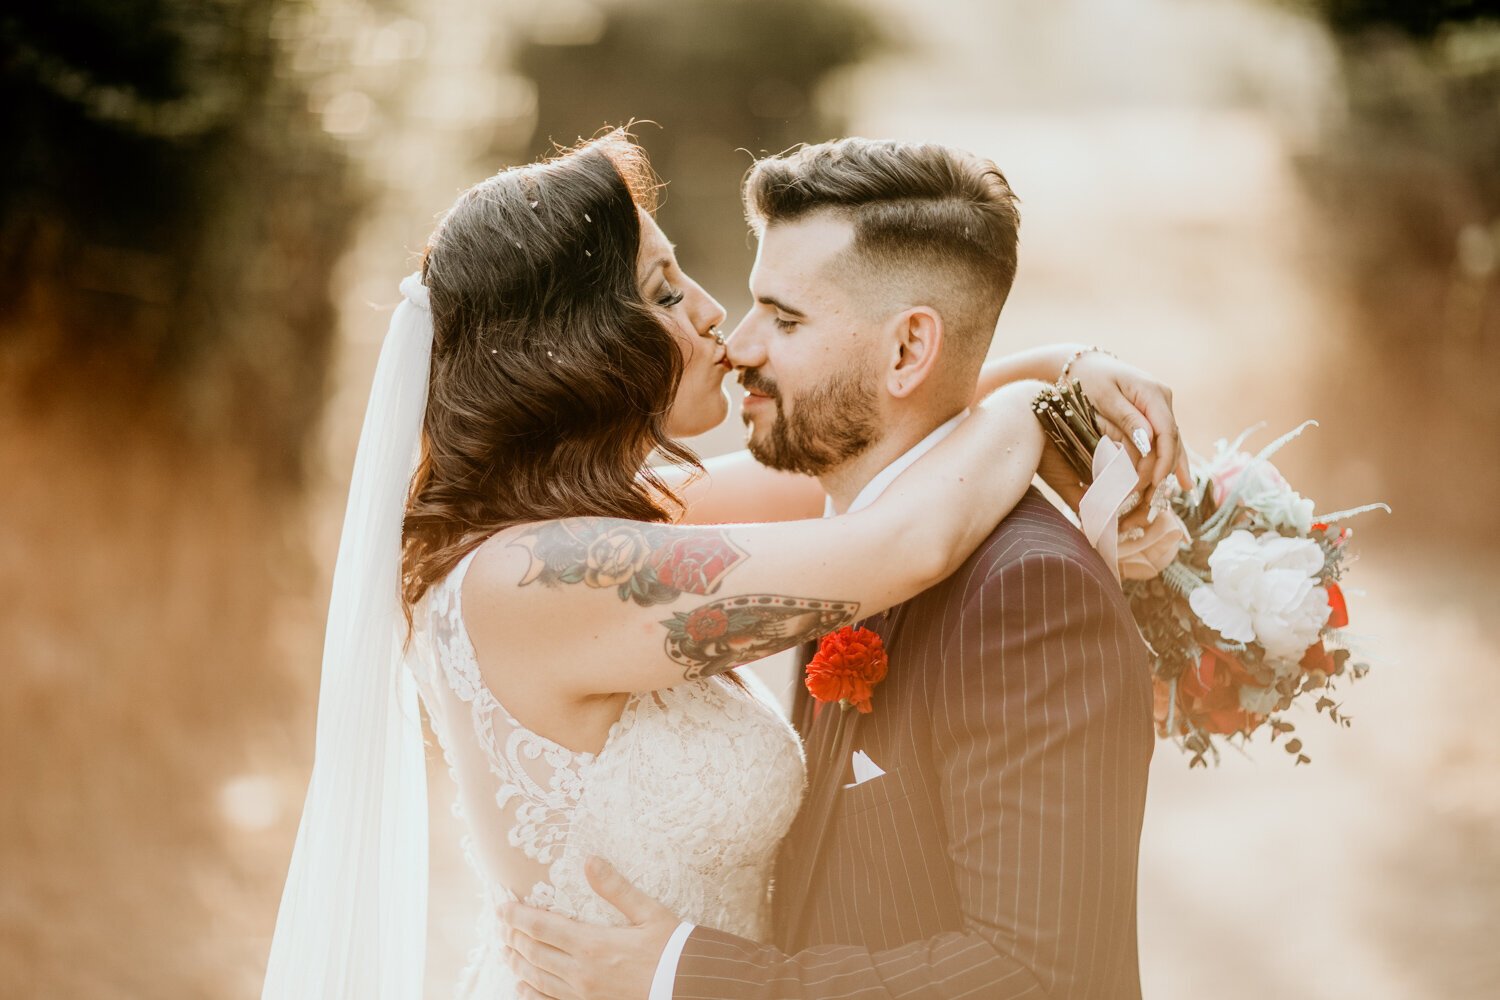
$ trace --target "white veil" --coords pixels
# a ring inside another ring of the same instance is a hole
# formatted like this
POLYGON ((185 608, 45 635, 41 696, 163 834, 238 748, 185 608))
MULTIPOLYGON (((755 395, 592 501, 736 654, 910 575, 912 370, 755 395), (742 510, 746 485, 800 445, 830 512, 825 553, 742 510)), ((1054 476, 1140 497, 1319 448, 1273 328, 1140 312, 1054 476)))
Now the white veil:
POLYGON ((359 441, 333 581, 322 662, 314 766, 278 916, 262 996, 266 1000, 417 1000, 421 996, 425 950, 428 861, 428 822, 423 744, 413 678, 403 667, 404 616, 400 604, 401 531, 405 502, 415 465, 426 401, 433 333, 426 288, 415 273, 400 283, 404 299, 396 308, 381 351, 359 441))

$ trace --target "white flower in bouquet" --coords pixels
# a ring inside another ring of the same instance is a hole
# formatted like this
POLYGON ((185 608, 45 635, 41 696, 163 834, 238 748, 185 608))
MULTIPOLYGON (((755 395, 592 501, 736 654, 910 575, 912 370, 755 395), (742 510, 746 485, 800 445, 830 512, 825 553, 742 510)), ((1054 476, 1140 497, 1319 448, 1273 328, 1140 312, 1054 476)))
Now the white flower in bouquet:
POLYGON ((1260 514, 1271 528, 1289 528, 1299 535, 1306 535, 1310 532, 1314 514, 1314 502, 1296 493, 1274 465, 1265 460, 1258 461, 1250 454, 1232 449, 1223 441, 1219 441, 1216 453, 1203 470, 1211 481, 1215 503, 1222 505, 1231 493, 1238 492, 1240 503, 1260 514))
POLYGON ((1194 589, 1189 596, 1190 607, 1201 620, 1229 640, 1242 643, 1259 642, 1269 659, 1296 662, 1318 638, 1330 612, 1326 590, 1315 582, 1324 565, 1323 551, 1311 539, 1287 537, 1268 532, 1259 536, 1238 529, 1218 543, 1208 560, 1212 578, 1207 585, 1194 589))
POLYGON ((1272 528, 1289 528, 1303 537, 1310 533, 1314 516, 1314 502, 1289 489, 1273 493, 1247 494, 1244 498, 1245 504, 1262 515, 1272 528))

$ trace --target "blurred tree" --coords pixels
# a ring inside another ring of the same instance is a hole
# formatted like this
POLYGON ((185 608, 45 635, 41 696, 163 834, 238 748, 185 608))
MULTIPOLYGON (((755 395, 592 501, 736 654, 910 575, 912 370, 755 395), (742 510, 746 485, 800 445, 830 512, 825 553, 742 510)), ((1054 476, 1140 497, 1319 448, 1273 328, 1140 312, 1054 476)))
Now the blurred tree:
POLYGON ((534 81, 537 95, 535 125, 530 142, 521 149, 497 147, 496 156, 513 161, 539 156, 603 126, 637 120, 657 123, 638 130, 667 185, 661 221, 687 267, 733 310, 735 297, 742 298, 753 252, 739 205, 738 185, 753 156, 832 137, 842 130, 837 94, 828 94, 839 69, 859 62, 891 43, 878 22, 863 8, 842 0, 666 0, 604 4, 569 2, 541 6, 523 29, 523 41, 514 57, 517 70, 534 81))
POLYGON ((1444 26, 1500 15, 1500 3, 1495 0, 1294 0, 1295 4, 1320 15, 1340 34, 1350 34, 1374 27, 1395 28, 1417 38, 1431 38, 1444 26))
POLYGON ((1500 368, 1500 1, 1488 0, 1281 0, 1324 19, 1334 33, 1344 86, 1319 143, 1301 161, 1302 172, 1325 219, 1321 238, 1329 246, 1330 278, 1345 283, 1351 318, 1352 347, 1335 377, 1362 383, 1367 394, 1382 400, 1381 421, 1360 444, 1364 459, 1382 468, 1415 470, 1389 483, 1381 496, 1414 523, 1463 523, 1468 546, 1500 541, 1500 529, 1490 509, 1500 473, 1480 463, 1456 490, 1434 490, 1434 477, 1450 474, 1433 443, 1485 439, 1500 431, 1500 396, 1492 389, 1500 368))
MULTIPOLYGON (((1437 357, 1464 376, 1500 369, 1500 0, 1288 0, 1325 20, 1336 33, 1344 78, 1343 113, 1332 122, 1323 144, 1305 164, 1314 190, 1339 219, 1369 334, 1399 350, 1437 357)), ((1491 392, 1469 397, 1471 415, 1500 423, 1500 408, 1491 392)))
POLYGON ((0 17, 0 103, 6 147, 0 162, 0 452, 6 483, 0 500, 0 647, 5 649, 7 697, 0 699, 0 784, 15 807, 0 830, 8 903, 0 914, 0 979, 8 996, 203 997, 256 995, 265 952, 256 908, 278 878, 253 869, 250 837, 275 817, 275 797, 225 780, 248 768, 248 736, 272 720, 307 721, 294 676, 316 663, 315 636, 294 614, 313 574, 305 553, 301 501, 304 445, 321 406, 335 316, 327 288, 362 196, 341 149, 310 112, 302 80, 283 58, 277 16, 312 4, 280 0, 71 0, 60 4, 8 4, 0 17))
POLYGON ((8 276, 0 286, 0 370, 7 392, 41 406, 70 394, 101 414, 123 405, 130 420, 162 419, 163 427, 221 447, 231 439, 276 481, 298 478, 302 438, 319 409, 334 317, 326 286, 358 203, 341 150, 320 130, 297 81, 280 63, 271 27, 277 0, 200 3, 177 0, 75 0, 63 5, 13 5, 0 19, 0 104, 7 116, 8 155, 0 159, 0 262, 8 276))

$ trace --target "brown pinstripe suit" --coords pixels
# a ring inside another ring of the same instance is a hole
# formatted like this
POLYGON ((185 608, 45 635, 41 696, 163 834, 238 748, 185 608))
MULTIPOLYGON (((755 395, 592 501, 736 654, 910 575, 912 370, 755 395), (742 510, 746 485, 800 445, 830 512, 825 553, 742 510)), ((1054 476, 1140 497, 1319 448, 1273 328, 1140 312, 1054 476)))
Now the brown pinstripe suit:
POLYGON ((873 714, 848 722, 839 746, 833 746, 835 707, 814 720, 800 698, 798 715, 808 747, 811 789, 777 864, 775 945, 761 945, 700 926, 687 941, 674 986, 677 1000, 720 998, 1132 998, 1140 997, 1135 917, 1137 855, 1153 736, 1147 655, 1119 586, 1081 534, 1033 490, 953 577, 865 624, 883 635, 890 657, 890 676, 875 692, 873 714), (853 749, 864 749, 887 774, 849 789, 848 762, 853 749))

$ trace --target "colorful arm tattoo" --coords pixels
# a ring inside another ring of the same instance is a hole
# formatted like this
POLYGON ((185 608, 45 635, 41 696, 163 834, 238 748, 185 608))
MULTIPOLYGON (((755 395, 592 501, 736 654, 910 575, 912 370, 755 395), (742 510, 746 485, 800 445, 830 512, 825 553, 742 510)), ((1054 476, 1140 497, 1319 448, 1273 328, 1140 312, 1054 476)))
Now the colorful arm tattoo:
POLYGON ((576 518, 545 523, 519 537, 511 544, 528 549, 533 562, 520 583, 521 587, 536 581, 549 585, 584 583, 591 588, 615 588, 622 601, 632 601, 643 607, 672 602, 685 593, 707 596, 716 592, 724 577, 748 556, 722 530, 684 531, 601 518, 576 518))
POLYGON ((667 629, 666 651, 670 658, 686 667, 686 680, 715 675, 821 636, 856 620, 859 604, 852 602, 823 601, 775 595, 744 595, 708 603, 690 612, 678 612, 662 623, 667 629))
MULTIPOLYGON (((716 593, 730 570, 750 557, 721 530, 692 531, 600 518, 577 518, 548 522, 519 536, 512 544, 527 550, 532 561, 519 586, 538 582, 550 586, 581 583, 595 589, 614 588, 620 599, 645 607, 672 602, 686 593, 707 596, 716 593)), ((667 656, 684 666, 686 680, 715 675, 825 634, 856 620, 859 604, 775 595, 756 594, 720 599, 664 620, 667 656)))

